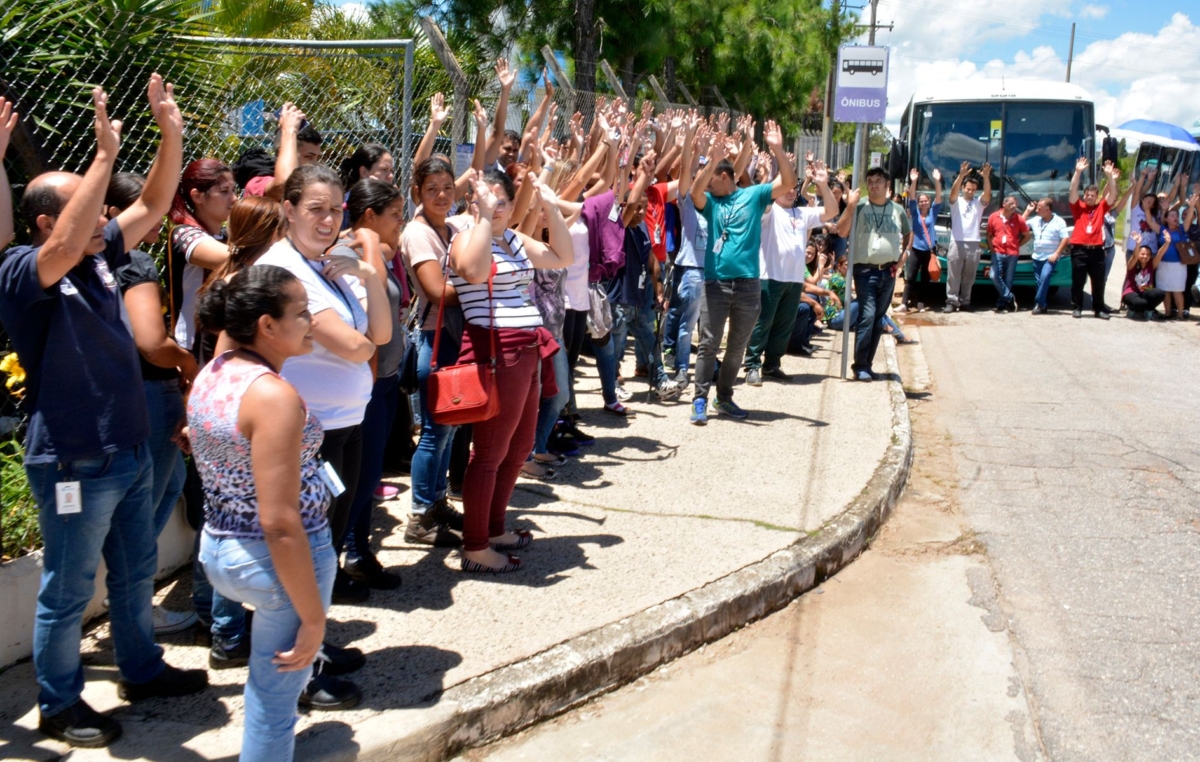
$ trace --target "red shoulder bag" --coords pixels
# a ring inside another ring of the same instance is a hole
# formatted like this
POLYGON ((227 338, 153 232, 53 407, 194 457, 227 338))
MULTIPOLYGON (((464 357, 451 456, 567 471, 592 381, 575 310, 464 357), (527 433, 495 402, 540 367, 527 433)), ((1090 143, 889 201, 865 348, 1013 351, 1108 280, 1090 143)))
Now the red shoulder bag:
POLYGON ((494 261, 488 279, 490 358, 488 362, 463 363, 441 368, 437 366, 443 322, 445 290, 438 311, 430 373, 427 384, 429 399, 428 406, 435 422, 440 425, 465 425, 486 421, 498 414, 500 403, 496 388, 497 347, 494 314, 493 283, 496 267, 494 261))

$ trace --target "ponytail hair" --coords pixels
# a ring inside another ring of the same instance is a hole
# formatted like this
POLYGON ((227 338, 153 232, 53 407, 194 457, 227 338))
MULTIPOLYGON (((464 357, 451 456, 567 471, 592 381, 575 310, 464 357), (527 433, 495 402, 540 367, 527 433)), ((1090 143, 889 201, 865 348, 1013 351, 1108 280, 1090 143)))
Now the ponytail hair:
POLYGON ((258 334, 258 321, 264 314, 276 319, 282 318, 287 302, 285 289, 290 283, 298 280, 290 271, 276 265, 258 265, 241 270, 228 281, 217 280, 200 296, 197 306, 197 321, 202 329, 216 333, 224 331, 236 342, 243 345, 253 344, 258 334))
POLYGON ((377 143, 369 143, 359 147, 355 152, 341 162, 341 175, 344 188, 352 188, 360 179, 359 170, 363 168, 369 169, 381 160, 383 156, 390 153, 384 145, 377 143))
POLYGON ((347 203, 347 208, 350 224, 354 225, 364 216, 367 210, 373 211, 378 215, 382 214, 386 208, 401 198, 400 191, 393 186, 375 178, 365 178, 354 183, 350 188, 347 203))

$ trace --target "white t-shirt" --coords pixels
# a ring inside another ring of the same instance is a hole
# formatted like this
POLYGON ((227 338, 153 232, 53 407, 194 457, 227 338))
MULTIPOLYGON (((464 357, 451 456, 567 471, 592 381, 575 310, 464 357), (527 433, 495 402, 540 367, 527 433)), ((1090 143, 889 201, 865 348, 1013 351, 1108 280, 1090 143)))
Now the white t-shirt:
POLYGON ((957 241, 976 242, 980 241, 980 225, 982 220, 983 208, 979 196, 967 201, 963 195, 959 195, 955 203, 951 205, 952 238, 957 241))
POLYGON ((1136 249, 1138 245, 1133 236, 1140 233, 1143 234, 1151 229, 1145 223, 1146 218, 1144 210, 1139 203, 1135 203, 1130 213, 1129 221, 1127 225, 1129 232, 1126 243, 1126 249, 1131 251, 1136 249))
MULTIPOLYGON (((346 428, 362 424, 374 381, 369 362, 354 363, 341 358, 314 341, 313 350, 310 354, 289 358, 283 365, 281 375, 296 388, 309 409, 327 431, 346 428)), ((309 311, 319 320, 340 319, 365 336, 369 321, 356 295, 357 278, 341 277, 331 282, 317 272, 324 265, 305 259, 286 239, 276 243, 256 261, 254 266, 277 265, 294 274, 307 290, 309 311)))
POLYGON ((807 274, 805 254, 810 230, 822 225, 821 217, 825 211, 820 207, 783 208, 777 203, 772 203, 762 218, 760 257, 760 278, 782 282, 799 283, 804 281, 807 274))
POLYGON ((590 307, 590 295, 588 285, 588 277, 590 262, 590 252, 587 226, 581 219, 577 219, 569 228, 574 250, 574 258, 572 264, 567 267, 567 276, 565 285, 566 305, 568 309, 579 311, 588 311, 590 307))

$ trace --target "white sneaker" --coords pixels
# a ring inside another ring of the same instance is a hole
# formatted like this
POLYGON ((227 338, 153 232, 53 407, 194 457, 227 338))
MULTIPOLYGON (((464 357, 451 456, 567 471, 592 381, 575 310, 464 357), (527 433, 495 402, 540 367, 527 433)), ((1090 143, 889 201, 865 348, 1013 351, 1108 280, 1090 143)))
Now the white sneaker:
POLYGON ((618 385, 615 392, 617 399, 622 402, 627 401, 632 398, 632 393, 626 390, 623 385, 618 385))
POLYGON ((905 313, 909 310, 905 304, 901 304, 895 308, 893 312, 901 314, 905 313))
POLYGON ((672 380, 666 380, 655 390, 659 400, 664 401, 678 399, 682 392, 683 387, 672 380))
POLYGON ((161 606, 156 605, 152 606, 152 619, 155 635, 166 635, 181 632, 191 627, 197 622, 198 618, 195 612, 176 612, 168 610, 161 606))

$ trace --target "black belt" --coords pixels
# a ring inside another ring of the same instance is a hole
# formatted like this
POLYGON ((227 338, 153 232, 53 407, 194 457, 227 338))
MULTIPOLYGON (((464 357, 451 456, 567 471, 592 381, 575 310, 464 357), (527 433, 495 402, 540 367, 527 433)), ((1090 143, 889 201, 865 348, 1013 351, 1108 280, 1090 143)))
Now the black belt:
POLYGON ((854 268, 862 268, 880 270, 890 269, 898 263, 896 261, 883 264, 855 263, 854 268))

